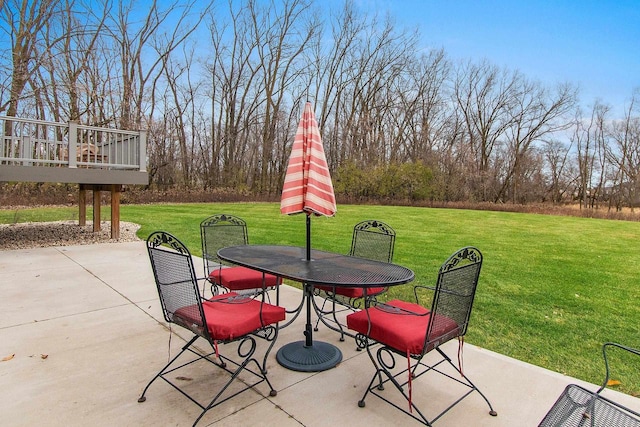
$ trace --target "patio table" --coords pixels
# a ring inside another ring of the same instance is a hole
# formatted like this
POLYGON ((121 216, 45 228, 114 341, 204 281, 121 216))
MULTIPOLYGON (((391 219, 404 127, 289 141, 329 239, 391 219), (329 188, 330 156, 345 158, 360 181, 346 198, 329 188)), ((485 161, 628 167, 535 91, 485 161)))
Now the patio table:
POLYGON ((317 284, 340 287, 357 287, 366 289, 372 287, 391 286, 411 282, 414 278, 413 271, 400 265, 317 250, 311 250, 309 261, 306 257, 306 247, 268 245, 241 245, 219 249, 218 254, 220 258, 235 264, 302 283, 306 302, 306 311, 307 319, 304 334, 306 340, 289 343, 280 348, 276 355, 278 362, 284 367, 298 371, 315 372, 327 370, 337 365, 342 359, 342 354, 336 346, 325 342, 313 341, 311 319, 311 302, 313 286, 317 284))

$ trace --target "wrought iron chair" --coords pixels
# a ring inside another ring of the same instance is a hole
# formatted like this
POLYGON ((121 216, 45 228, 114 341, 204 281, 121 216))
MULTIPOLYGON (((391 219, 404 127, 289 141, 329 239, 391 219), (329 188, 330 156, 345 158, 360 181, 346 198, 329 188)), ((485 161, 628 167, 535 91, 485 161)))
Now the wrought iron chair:
POLYGON ((278 333, 277 323, 285 319, 285 308, 272 305, 262 301, 232 292, 215 296, 207 301, 201 298, 191 255, 186 247, 170 233, 159 231, 151 234, 147 240, 147 248, 165 320, 170 324, 174 324, 191 331, 194 335, 182 348, 180 352, 170 360, 146 386, 137 402, 145 402, 148 389, 156 379, 161 378, 201 408, 201 412, 194 422, 194 427, 208 410, 263 382, 269 386, 269 395, 274 397, 277 393, 267 378, 266 359, 275 343, 278 333), (185 391, 190 385, 192 395, 198 385, 195 381, 181 388, 171 379, 178 370, 201 360, 209 362, 231 374, 229 380, 214 392, 215 396, 207 403, 202 403, 185 391), (217 344, 237 343, 237 357, 222 356, 217 344), (257 338, 267 341, 267 347, 261 364, 257 358, 257 338), (194 344, 199 337, 205 340, 212 346, 213 352, 200 351, 194 344), (173 363, 187 352, 197 356, 185 362, 173 363), (229 386, 236 380, 242 387, 239 391, 229 386), (238 376, 242 372, 249 373, 240 380, 238 376))
POLYGON ((265 274, 245 267, 229 265, 220 259, 217 255, 217 251, 224 247, 248 244, 248 236, 246 222, 237 216, 225 214, 216 214, 205 219, 200 223, 202 249, 204 262, 205 276, 211 284, 211 293, 216 295, 227 290, 241 293, 261 291, 263 287, 269 289, 276 287, 282 282, 280 278, 269 274, 265 274))
POLYGON ((362 398, 358 403, 360 407, 365 407, 365 399, 370 392, 423 424, 430 425, 472 392, 477 391, 486 401, 493 416, 497 415, 487 398, 451 360, 439 346, 455 338, 459 339, 459 361, 461 357, 463 339, 468 326, 483 258, 480 251, 473 247, 466 247, 457 251, 440 267, 436 287, 414 286, 415 303, 395 300, 384 303, 374 303, 366 309, 347 315, 347 327, 357 332, 356 341, 365 347, 376 370, 362 398), (412 398, 412 382, 428 372, 438 373, 464 386, 466 393, 430 420, 416 405, 412 398), (408 409, 403 408, 384 395, 384 385, 391 383, 408 402, 408 409), (429 365, 424 360, 426 354, 434 350, 441 354, 436 363, 429 365), (432 295, 430 309, 426 308, 419 302, 425 291, 432 295), (442 363, 459 372, 460 378, 456 378, 441 367, 442 363), (380 343, 375 358, 369 341, 380 343), (408 361, 396 364, 395 356, 405 357, 408 361))
POLYGON ((605 378, 599 389, 593 392, 575 384, 569 384, 540 423, 538 427, 590 427, 594 426, 621 427, 640 427, 640 414, 624 406, 605 397, 601 393, 609 384, 610 373, 607 352, 607 347, 615 347, 626 351, 632 354, 640 356, 640 350, 609 342, 604 344, 602 348, 606 371, 605 378))
MULTIPOLYGON (((352 256, 371 259, 384 262, 392 262, 396 235, 394 229, 384 222, 376 220, 366 220, 355 225, 353 230, 352 241, 349 255, 352 256)), ((364 292, 363 288, 352 288, 315 285, 314 290, 315 295, 324 298, 322 305, 313 304, 318 317, 315 328, 317 332, 320 321, 331 329, 340 332, 340 341, 344 341, 344 335, 355 337, 345 330, 345 325, 337 319, 337 313, 345 310, 354 311, 364 307, 363 300, 364 292), (330 303, 330 309, 325 307, 330 303), (338 309, 337 305, 341 306, 342 310, 338 309)), ((368 288, 367 297, 374 298, 387 290, 384 286, 377 288, 368 288)))

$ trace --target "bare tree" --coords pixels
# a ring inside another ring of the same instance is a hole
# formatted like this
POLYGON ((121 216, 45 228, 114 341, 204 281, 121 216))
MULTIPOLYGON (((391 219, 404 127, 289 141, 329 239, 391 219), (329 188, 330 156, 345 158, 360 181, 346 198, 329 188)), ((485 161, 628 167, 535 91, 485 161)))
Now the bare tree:
POLYGON ((557 204, 561 203, 569 196, 571 196, 570 192, 573 184, 575 184, 575 174, 570 160, 571 144, 566 144, 556 139, 544 140, 544 146, 543 151, 547 168, 549 171, 547 192, 552 203, 557 204))
POLYGON ((70 120, 75 121, 83 121, 88 124, 100 126, 108 123, 109 119, 99 113, 105 111, 95 104, 102 104, 102 86, 96 86, 96 80, 91 78, 90 65, 97 65, 100 70, 102 61, 97 56, 97 46, 104 28, 104 22, 108 12, 105 8, 100 12, 95 5, 96 9, 80 18, 75 2, 63 2, 58 21, 47 23, 43 38, 42 52, 37 55, 46 59, 35 73, 39 83, 33 85, 38 88, 36 99, 40 105, 47 105, 47 109, 56 121, 70 120))
POLYGON ((192 138, 196 132, 194 128, 195 108, 198 97, 198 83, 192 81, 193 49, 186 49, 182 52, 182 57, 174 60, 175 53, 164 58, 164 63, 161 68, 166 80, 166 88, 168 95, 164 106, 165 116, 171 124, 179 151, 180 167, 181 176, 180 183, 188 187, 192 186, 195 178, 192 174, 195 156, 194 152, 195 148, 192 138))
POLYGON ((486 202, 489 198, 489 181, 491 173, 491 160, 494 149, 507 130, 512 124, 514 107, 516 102, 515 93, 517 89, 519 77, 518 73, 501 70, 485 61, 478 64, 468 63, 457 69, 454 85, 454 97, 466 127, 466 138, 468 138, 468 148, 472 153, 475 166, 473 173, 479 183, 479 199, 486 202))
POLYGON ((118 126, 125 129, 137 128, 141 126, 146 96, 153 97, 153 93, 146 94, 150 83, 160 75, 167 56, 187 39, 196 29, 210 7, 210 2, 199 9, 195 17, 195 22, 189 23, 196 0, 191 0, 185 3, 175 1, 161 10, 156 0, 153 0, 150 4, 146 3, 144 7, 148 11, 139 25, 133 18, 139 10, 135 9, 135 3, 119 3, 116 13, 110 17, 108 28, 120 58, 121 86, 121 108, 118 126), (166 33, 159 32, 163 26, 172 29, 166 33))
POLYGON ((338 118, 339 110, 347 95, 348 88, 353 82, 356 77, 352 64, 355 57, 359 40, 367 25, 367 20, 359 15, 352 1, 346 1, 340 10, 329 12, 330 33, 325 36, 327 30, 318 31, 316 39, 310 44, 310 48, 305 54, 306 61, 309 67, 309 71, 303 91, 307 98, 315 101, 317 108, 316 112, 319 124, 320 132, 324 137, 325 149, 330 169, 335 169, 342 159, 341 128, 341 122, 338 118))
POLYGON ((0 103, 0 112, 5 112, 9 116, 16 116, 20 100, 24 96, 23 92, 28 83, 42 62, 42 58, 38 54, 44 51, 37 48, 41 42, 43 29, 56 13, 58 2, 53 0, 5 0, 1 5, 0 16, 4 25, 0 25, 11 41, 11 59, 12 67, 11 71, 9 96, 4 102, 0 103))
POLYGON ((261 159, 258 191, 270 193, 276 190, 280 183, 279 174, 282 170, 272 161, 281 157, 274 152, 275 142, 279 118, 284 115, 283 111, 290 96, 289 91, 295 81, 305 70, 305 64, 299 60, 318 29, 318 24, 305 18, 305 13, 309 10, 310 4, 307 0, 286 0, 278 5, 272 0, 268 6, 261 8, 256 1, 249 1, 252 24, 252 35, 257 42, 256 50, 259 60, 265 101, 264 106, 260 149, 261 159))
POLYGON ((604 127, 610 107, 597 100, 592 107, 590 118, 585 119, 581 117, 581 110, 577 110, 574 133, 571 138, 573 144, 575 144, 579 170, 578 193, 581 208, 592 208, 596 207, 597 198, 606 174, 604 159, 604 139, 605 131, 604 127))
POLYGON ((624 119, 612 122, 611 135, 612 143, 607 146, 607 158, 615 168, 611 189, 610 207, 614 205, 618 211, 624 205, 629 206, 633 209, 639 204, 640 186, 640 114, 640 90, 635 90, 625 113, 624 119))
POLYGON ((375 15, 365 27, 356 45, 349 69, 353 76, 348 84, 343 101, 338 107, 336 119, 342 126, 339 143, 343 145, 340 159, 350 158, 362 165, 375 165, 402 160, 402 155, 393 144, 399 144, 400 139, 394 136, 399 134, 393 123, 400 121, 395 116, 405 114, 398 107, 397 90, 408 90, 400 84, 409 60, 412 56, 416 41, 416 33, 398 30, 389 16, 380 22, 375 15))
POLYGON ((519 198, 519 186, 524 183, 524 177, 527 172, 527 166, 539 169, 543 166, 539 163, 531 165, 531 160, 538 157, 530 153, 535 143, 540 142, 549 135, 568 129, 572 123, 566 118, 569 111, 575 108, 576 98, 576 89, 567 84, 559 85, 553 93, 548 90, 539 83, 526 80, 519 72, 515 77, 513 99, 509 113, 511 116, 510 125, 505 131, 507 162, 508 167, 494 201, 509 199, 515 202, 525 202, 519 198), (510 189, 511 196, 506 195, 510 189), (529 162, 524 161, 529 158, 529 162))
POLYGON ((229 23, 218 19, 212 14, 208 21, 212 45, 211 62, 206 66, 212 83, 211 156, 210 173, 208 180, 210 185, 225 185, 232 186, 246 183, 245 168, 250 171, 257 165, 249 162, 245 138, 249 125, 255 118, 258 107, 262 101, 258 95, 261 91, 259 84, 260 65, 254 64, 253 60, 259 41, 252 37, 250 15, 246 6, 241 6, 236 11, 234 2, 228 1, 229 23))
POLYGON ((434 50, 422 56, 416 61, 408 63, 405 77, 391 93, 396 95, 398 100, 398 108, 402 114, 394 124, 398 131, 396 135, 398 141, 392 145, 396 147, 401 146, 411 162, 422 161, 433 166, 437 166, 437 158, 442 151, 448 149, 449 145, 450 117, 452 113, 448 100, 450 95, 446 86, 449 78, 450 68, 444 50, 434 50))
POLYGON ((168 189, 176 184, 176 178, 178 171, 176 167, 178 164, 178 149, 172 134, 172 125, 171 121, 160 119, 158 120, 150 120, 147 127, 149 144, 147 149, 148 159, 148 164, 147 168, 149 175, 150 185, 164 189, 168 189))

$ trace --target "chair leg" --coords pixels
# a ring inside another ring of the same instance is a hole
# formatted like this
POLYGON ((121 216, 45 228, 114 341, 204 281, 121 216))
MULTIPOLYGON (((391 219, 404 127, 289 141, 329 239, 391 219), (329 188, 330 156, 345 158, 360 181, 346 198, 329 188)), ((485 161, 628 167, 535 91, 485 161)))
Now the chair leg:
POLYGON ((364 395, 363 396, 358 402, 358 406, 362 408, 366 406, 365 400, 368 394, 372 388, 373 384, 377 377, 379 377, 379 384, 378 386, 380 390, 383 390, 384 388, 382 384, 382 380, 380 374, 381 370, 377 369, 365 391, 364 395))
POLYGON ((404 386, 409 382, 400 383, 397 378, 408 375, 409 369, 407 368, 401 370, 395 374, 391 371, 396 366, 394 352, 385 346, 378 348, 376 355, 377 363, 367 345, 367 350, 373 363, 376 367, 376 371, 373 376, 371 381, 358 405, 361 408, 365 407, 365 399, 369 392, 373 394, 411 417, 421 423, 430 426, 435 419, 430 421, 426 417, 412 401, 405 391, 404 386), (398 391, 399 391, 410 406, 410 410, 406 410, 395 403, 386 398, 381 392, 385 390, 384 385, 389 382, 393 384, 398 391), (383 379, 383 374, 387 378, 383 379), (414 414, 414 410, 418 415, 414 414))
POLYGON ((266 361, 269 353, 275 344, 277 333, 277 327, 270 327, 255 334, 259 337, 271 342, 266 351, 262 366, 254 356, 257 346, 255 338, 251 336, 246 336, 239 340, 237 350, 239 361, 218 354, 219 364, 210 358, 217 352, 204 354, 191 348, 192 344, 200 337, 196 334, 189 342, 184 345, 179 353, 171 359, 147 385, 137 401, 141 403, 146 401, 146 393, 150 386, 156 379, 161 378, 170 385, 202 409, 202 411, 193 423, 194 427, 206 412, 241 393, 256 386, 265 381, 269 388, 269 396, 276 396, 277 392, 272 385, 266 375, 266 361), (165 375, 203 359, 223 369, 231 375, 228 381, 223 385, 210 402, 206 406, 196 400, 167 378, 165 375), (256 377, 254 382, 243 379, 242 383, 244 387, 230 395, 223 396, 229 387, 243 371, 250 373, 256 377), (187 351, 195 354, 197 358, 172 368, 173 363, 187 351), (234 365, 235 369, 228 369, 229 364, 234 365), (256 365, 253 369, 249 365, 256 365))
POLYGON ((335 298, 328 298, 324 298, 322 306, 320 307, 314 302, 314 309, 318 317, 316 324, 313 331, 318 331, 318 327, 321 322, 330 329, 340 333, 340 338, 338 339, 342 342, 345 341, 344 335, 350 335, 347 331, 346 333, 343 326, 338 320, 336 314, 336 302, 335 298), (325 307, 329 299, 331 299, 332 305, 331 310, 325 312, 325 307), (331 315, 333 318, 333 323, 338 326, 336 327, 326 321, 326 316, 331 315))
POLYGON ((318 317, 314 331, 318 331, 318 326, 320 322, 330 329, 340 333, 339 341, 345 341, 345 335, 354 338, 356 336, 346 331, 342 324, 338 320, 336 314, 336 308, 337 300, 334 298, 324 298, 323 302, 322 307, 318 306, 314 299, 312 299, 314 311, 318 317), (332 306, 330 311, 325 311, 324 307, 329 299, 331 300, 332 306), (325 317, 329 315, 333 317, 332 321, 328 321, 325 317), (337 327, 333 325, 337 325, 337 327))
MULTIPOLYGON (((493 408, 489 400, 481 391, 464 373, 459 370, 448 356, 438 347, 436 349, 447 362, 455 369, 456 369, 468 384, 463 383, 465 382, 458 381, 466 385, 472 389, 468 394, 474 391, 478 392, 486 402, 490 409, 489 414, 492 416, 497 416, 497 412, 493 408)), ((439 371, 438 372, 446 376, 449 376, 439 371)), ((457 379, 451 378, 455 380, 457 379)))
POLYGON ((437 420, 465 398, 475 391, 480 394, 489 407, 491 416, 498 416, 487 398, 467 376, 461 373, 463 380, 454 377, 438 369, 438 365, 445 362, 449 363, 454 369, 458 370, 451 360, 440 348, 436 348, 443 358, 432 366, 422 363, 422 357, 416 360, 413 366, 398 370, 393 370, 396 366, 395 357, 407 357, 397 353, 388 347, 383 346, 378 349, 375 359, 367 345, 367 350, 376 370, 362 398, 358 403, 358 407, 365 407, 365 399, 369 393, 373 394, 423 424, 430 426, 437 420), (429 371, 441 374, 469 388, 467 392, 432 419, 428 419, 413 402, 411 397, 405 389, 409 382, 409 374, 412 382, 429 371), (381 393, 386 383, 392 383, 408 403, 409 410, 404 408, 389 400, 381 393))
POLYGON ((323 301, 322 306, 315 310, 318 317, 314 330, 316 333, 319 329, 319 324, 321 321, 322 316, 326 313, 324 310, 328 300, 326 297, 323 301))
POLYGON ((339 340, 342 342, 345 340, 344 335, 345 337, 345 332, 343 326, 338 320, 336 314, 336 300, 334 297, 332 300, 332 310, 331 315, 332 313, 334 323, 337 324, 340 331, 340 336, 339 340))
POLYGON ((179 358, 179 357, 200 337, 196 335, 188 342, 182 347, 181 351, 168 362, 154 377, 151 381, 147 384, 138 400, 139 404, 146 401, 146 397, 145 395, 148 389, 154 381, 163 375, 167 372, 167 368, 173 364, 175 360, 179 358))
MULTIPOLYGON (((251 337, 246 337, 238 344, 238 355, 244 358, 240 364, 231 359, 221 356, 219 357, 236 366, 235 371, 224 369, 231 374, 231 378, 227 382, 219 391, 196 419, 193 425, 194 427, 206 413, 206 412, 241 393, 265 381, 270 388, 269 396, 276 396, 277 392, 268 379, 264 371, 267 365, 263 368, 253 356, 256 350, 256 341, 251 337), (261 379, 251 384, 244 383, 245 387, 221 400, 218 400, 239 375, 243 370, 251 373, 261 379), (251 363, 255 364, 257 371, 261 373, 259 374, 248 368, 251 363), (245 343, 249 343, 249 349, 242 348, 245 343)), ((274 346, 275 339, 269 347, 268 351, 274 346)))

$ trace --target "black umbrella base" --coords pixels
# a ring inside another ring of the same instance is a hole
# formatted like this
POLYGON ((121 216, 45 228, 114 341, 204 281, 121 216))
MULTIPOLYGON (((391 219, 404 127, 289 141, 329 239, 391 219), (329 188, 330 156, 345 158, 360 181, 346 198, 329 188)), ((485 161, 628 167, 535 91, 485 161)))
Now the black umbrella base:
POLYGON ((305 341, 297 341, 285 345, 277 351, 276 358, 280 365, 292 370, 306 372, 320 372, 335 367, 342 359, 342 353, 337 347, 329 343, 314 341, 311 346, 306 346, 305 341))

